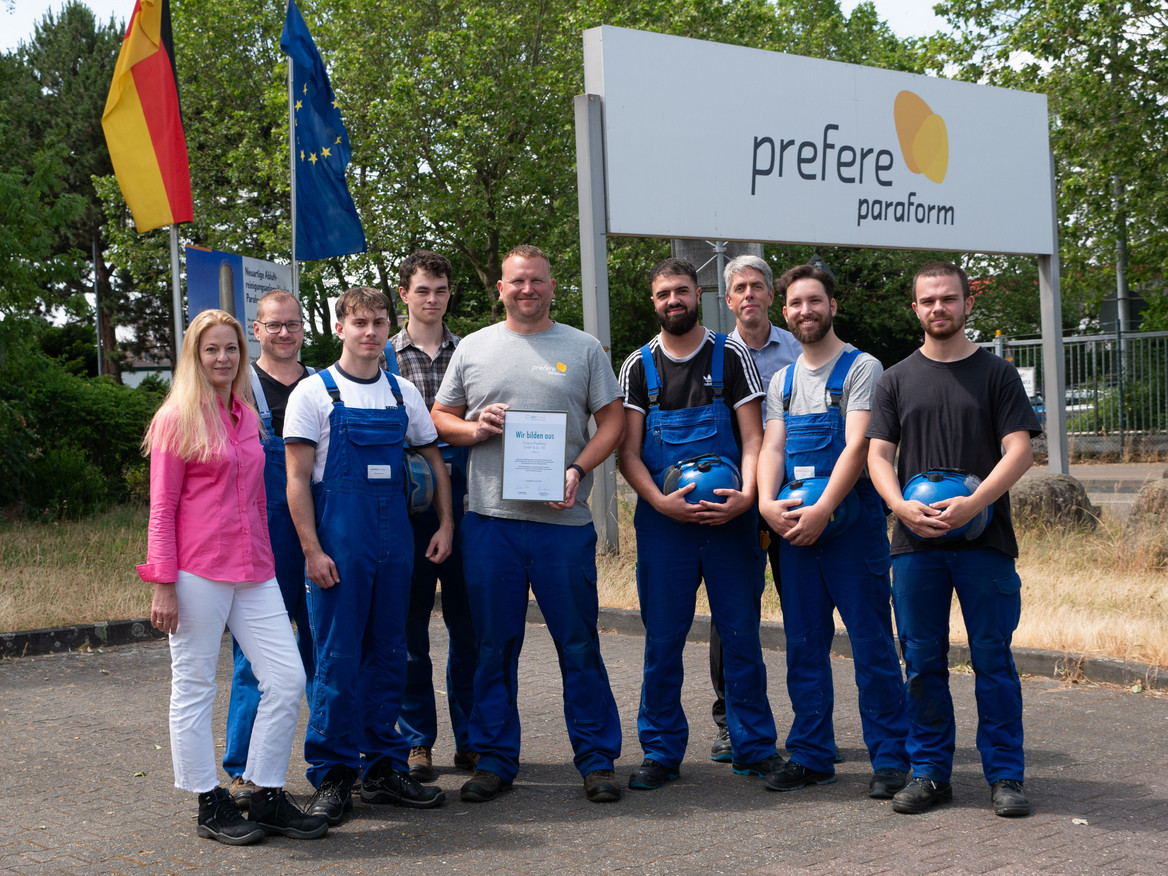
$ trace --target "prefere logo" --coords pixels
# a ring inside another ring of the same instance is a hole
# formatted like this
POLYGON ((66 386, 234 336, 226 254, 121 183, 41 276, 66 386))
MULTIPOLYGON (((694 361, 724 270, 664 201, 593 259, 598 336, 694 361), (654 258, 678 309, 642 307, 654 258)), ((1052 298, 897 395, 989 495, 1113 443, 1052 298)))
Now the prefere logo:
POLYGON ((901 91, 894 100, 894 119, 902 155, 907 166, 913 173, 923 174, 935 183, 942 183, 947 173, 949 154, 947 129, 943 118, 932 110, 924 100, 910 91, 901 91))
POLYGON ((556 362, 556 368, 559 372, 564 373, 566 372, 567 368, 566 364, 562 362, 556 362))

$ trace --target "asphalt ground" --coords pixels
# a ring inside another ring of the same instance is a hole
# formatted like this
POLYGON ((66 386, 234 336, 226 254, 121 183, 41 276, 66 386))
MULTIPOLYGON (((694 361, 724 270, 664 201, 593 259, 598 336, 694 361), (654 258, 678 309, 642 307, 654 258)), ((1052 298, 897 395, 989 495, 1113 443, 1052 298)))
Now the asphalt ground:
MULTIPOLYGON (((758 778, 739 777, 707 758, 712 731, 705 643, 694 642, 686 650, 685 704, 693 730, 681 778, 658 791, 627 791, 618 804, 586 802, 563 726, 560 680, 554 649, 543 626, 530 624, 520 668, 520 707, 525 731, 521 770, 514 789, 489 804, 464 804, 456 792, 467 776, 452 769, 450 738, 440 739, 435 753, 448 803, 434 812, 357 804, 350 818, 321 841, 270 838, 255 847, 233 848, 195 837, 195 796, 173 789, 167 726, 169 655, 165 641, 0 661, 0 738, 7 753, 0 777, 0 874, 247 872, 550 874, 776 874, 801 872, 939 874, 975 873, 1168 874, 1168 696, 1121 687, 1063 683, 1045 676, 1023 679, 1029 790, 1035 814, 1010 820, 993 816, 976 749, 972 675, 955 670, 952 681, 958 724, 953 803, 918 816, 900 815, 865 795, 870 769, 862 744, 850 660, 835 657, 836 735, 842 756, 837 783, 788 793, 767 793, 758 778)), ((625 754, 616 767, 623 784, 640 759, 635 730, 644 638, 606 631, 601 644, 623 720, 625 754)), ((782 737, 791 718, 783 683, 784 654, 768 650, 769 691, 782 737)), ((222 734, 230 665, 229 640, 225 638, 214 721, 222 734)), ((309 794, 299 757, 303 723, 287 788, 298 796, 309 794)), ((445 629, 436 617, 431 630, 436 654, 445 651, 445 629)))

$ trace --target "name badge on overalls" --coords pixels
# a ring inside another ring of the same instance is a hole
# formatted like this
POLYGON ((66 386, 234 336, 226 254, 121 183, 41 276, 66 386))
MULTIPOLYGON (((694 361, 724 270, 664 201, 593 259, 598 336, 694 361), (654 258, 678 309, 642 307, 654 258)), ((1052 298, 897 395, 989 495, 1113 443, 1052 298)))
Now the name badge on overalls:
POLYGON ((804 480, 815 477, 815 466, 803 466, 797 465, 794 466, 793 477, 794 480, 804 480))
POLYGON ((367 466, 367 480, 388 480, 392 478, 392 467, 387 464, 372 464, 367 466))

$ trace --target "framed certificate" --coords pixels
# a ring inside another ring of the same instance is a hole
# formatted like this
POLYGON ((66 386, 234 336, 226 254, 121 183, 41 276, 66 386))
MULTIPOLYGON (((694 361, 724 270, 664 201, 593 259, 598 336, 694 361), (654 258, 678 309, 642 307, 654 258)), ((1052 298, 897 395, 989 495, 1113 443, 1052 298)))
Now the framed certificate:
POLYGON ((507 500, 551 502, 559 502, 565 499, 565 472, 567 465, 567 412, 529 411, 508 409, 505 415, 503 435, 502 499, 507 500))

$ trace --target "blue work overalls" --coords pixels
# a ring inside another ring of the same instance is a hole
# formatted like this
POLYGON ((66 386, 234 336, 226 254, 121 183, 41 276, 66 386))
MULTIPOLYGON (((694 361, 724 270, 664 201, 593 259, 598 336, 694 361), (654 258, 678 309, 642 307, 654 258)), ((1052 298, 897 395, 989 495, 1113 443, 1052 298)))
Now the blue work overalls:
MULTIPOLYGON (((440 526, 437 511, 433 507, 411 518, 414 544, 414 563, 406 631, 408 662, 405 693, 397 725, 410 747, 434 745, 437 735, 437 716, 429 633, 429 623, 434 607, 437 581, 441 581, 443 620, 448 632, 448 647, 445 686, 456 752, 470 751, 468 723, 473 704, 473 681, 476 664, 475 633, 466 589, 460 533, 467 491, 467 448, 440 443, 439 447, 450 476, 454 530, 451 555, 438 565, 425 558, 429 542, 440 526)), ((385 351, 388 371, 396 375, 400 373, 392 343, 387 343, 385 351)))
POLYGON ((316 669, 305 746, 309 782, 317 787, 331 766, 342 765, 365 770, 387 756, 394 769, 407 770, 408 747, 395 726, 403 697, 406 672, 405 622, 413 561, 412 537, 407 511, 403 457, 408 418, 396 379, 383 371, 398 404, 381 410, 345 406, 330 371, 319 371, 333 402, 329 419, 330 437, 322 481, 312 484, 317 531, 322 549, 336 565, 340 583, 326 589, 308 582, 309 617, 315 644, 316 669))
MULTIPOLYGON (((273 432, 271 410, 256 371, 250 368, 251 385, 258 412, 264 428, 266 510, 270 539, 275 562, 275 575, 290 619, 296 623, 298 650, 306 673, 308 694, 310 699, 314 672, 313 644, 308 617, 304 570, 304 554, 287 503, 287 477, 284 439, 273 432)), ((232 642, 234 665, 226 728, 226 749, 223 761, 224 771, 233 778, 241 776, 245 768, 252 729, 260 699, 258 684, 250 664, 233 637, 232 642)), ((307 368, 310 375, 315 369, 307 368)))
MULTIPOLYGON (((758 763, 775 754, 776 730, 766 691, 766 672, 759 639, 760 601, 764 585, 765 556, 758 541, 757 512, 753 509, 720 526, 679 523, 659 513, 646 500, 638 499, 635 514, 638 553, 637 580, 641 612, 646 631, 644 674, 637 729, 645 756, 671 768, 680 765, 688 740, 688 723, 680 700, 683 678, 682 651, 693 620, 697 587, 704 577, 713 621, 722 639, 726 682, 727 720, 735 763, 758 763)), ((641 349, 649 400, 642 459, 660 490, 668 466, 701 453, 715 453, 739 465, 742 456, 734 438, 730 406, 722 399, 725 335, 716 334, 711 366, 713 401, 702 407, 662 411, 657 403, 661 383, 648 344, 641 349)))
MULTIPOLYGON (((829 652, 834 634, 833 607, 838 609, 850 637, 863 736, 874 769, 909 769, 905 744, 908 728, 904 699, 904 687, 891 627, 889 567, 890 561, 885 514, 881 500, 868 478, 861 477, 855 487, 862 511, 857 521, 829 542, 799 547, 780 541, 781 576, 784 583, 782 609, 787 646, 787 687, 795 716, 785 745, 793 761, 817 772, 834 772, 835 743, 832 722, 834 696, 829 652)), ((829 476, 845 447, 845 422, 840 406, 844 381, 859 351, 842 353, 827 381, 828 411, 794 416, 789 412, 795 365, 788 367, 783 388, 783 417, 786 429, 784 460, 786 480, 796 479, 796 469, 814 469, 805 476, 829 476)))

